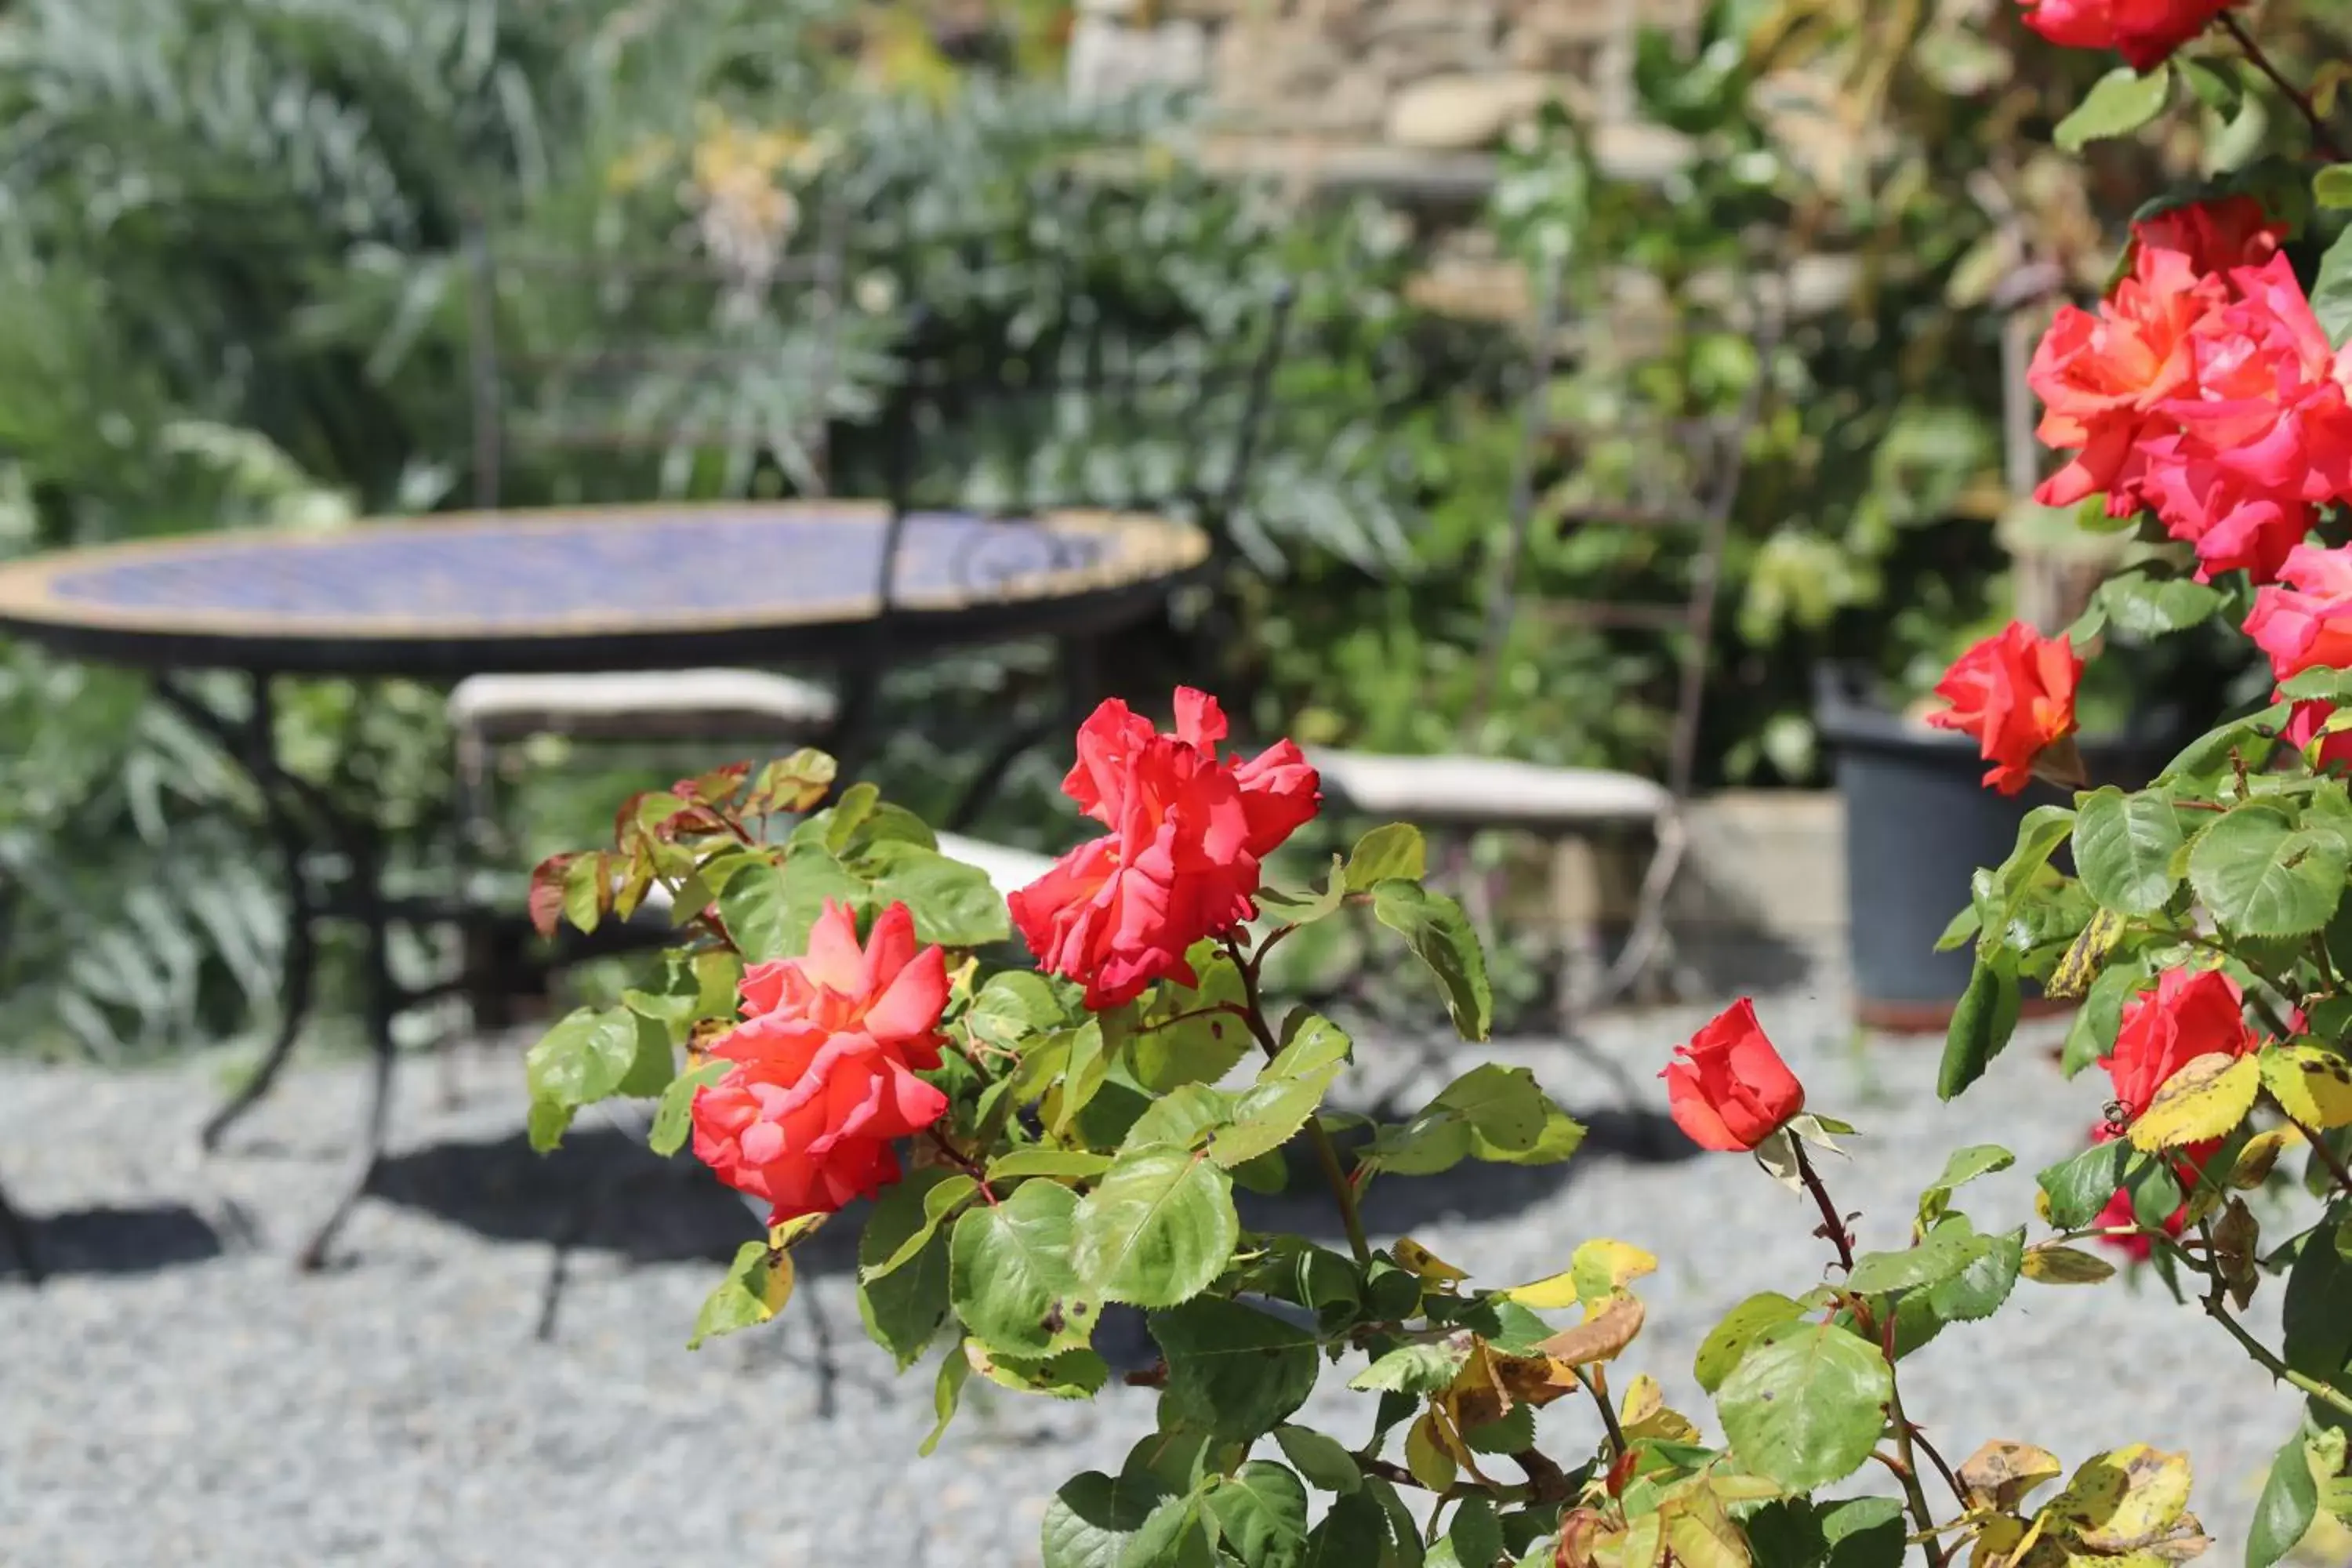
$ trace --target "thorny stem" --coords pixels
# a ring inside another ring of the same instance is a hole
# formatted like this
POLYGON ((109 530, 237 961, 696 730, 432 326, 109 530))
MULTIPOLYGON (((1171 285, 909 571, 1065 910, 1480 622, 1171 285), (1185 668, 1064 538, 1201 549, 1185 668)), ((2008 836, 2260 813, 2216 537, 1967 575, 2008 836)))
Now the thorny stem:
POLYGON ((1852 1241, 1843 1220, 1804 1150, 1802 1141, 1791 1133, 1789 1141, 1794 1154, 1799 1173, 1823 1217, 1824 1225, 1822 1232, 1836 1248, 1840 1264, 1846 1272, 1851 1273, 1855 1262, 1852 1241))
POLYGON ((934 1128, 929 1130, 928 1135, 938 1151, 948 1162, 972 1177, 977 1184, 980 1194, 992 1208, 999 1202, 987 1181, 984 1167, 955 1147, 947 1137, 934 1128))
POLYGON ((2224 10, 2218 18, 2248 58, 2299 110, 2312 128, 2315 145, 2334 161, 2342 162, 2346 157, 2308 92, 2288 79, 2235 16, 2224 10))
POLYGON ((2321 1131, 2307 1125, 2285 1111, 2282 1106, 2282 1114, 2302 1134, 2328 1170, 2340 1190, 2352 1195, 2352 1170, 2334 1149, 2325 1142, 2321 1131))
MULTIPOLYGON (((1354 1258, 1360 1267, 1370 1267, 1372 1253, 1358 1206, 1356 1191, 1340 1163, 1338 1152, 1318 1117, 1310 1115, 1306 1125, 1309 1142, 1338 1205, 1354 1258)), ((1270 1060, 1280 1054, 1280 1047, 1265 1017, 1255 964, 1243 951, 1237 940, 1229 934, 1223 942, 1241 975, 1244 991, 1244 1020, 1270 1060)))
POLYGON ((1606 1393, 1586 1367, 1580 1364, 1570 1368, 1577 1381, 1591 1397, 1601 1416, 1612 1458, 1616 1459, 1622 1459, 1627 1451, 1627 1441, 1621 1424, 1606 1393))
MULTIPOLYGON (((1888 1415, 1900 1466, 1889 1466, 1896 1475, 1910 1510, 1921 1534, 1921 1543, 1932 1568, 1945 1568, 1948 1556, 1937 1533, 1939 1528, 1918 1478, 1914 1429, 1902 1405, 1895 1371, 1895 1315, 1889 1312, 1882 1331, 1882 1349, 1889 1373, 1888 1415)), ((1948 1480, 1951 1479, 1949 1470, 1944 1470, 1948 1480)))
MULTIPOLYGON (((2227 1286, 2218 1264, 2213 1258, 2214 1244, 2210 1219, 2198 1222, 2205 1257, 2204 1263, 2192 1265, 2210 1275, 2213 1288, 2201 1299, 2206 1313, 2231 1333, 2252 1358, 2276 1377, 2347 1415, 2352 1416, 2352 1397, 2331 1384, 2289 1367, 2281 1358, 2253 1336, 2230 1313, 2227 1304, 2227 1286)), ((2183 1257, 2190 1256, 2176 1247, 2183 1257)))

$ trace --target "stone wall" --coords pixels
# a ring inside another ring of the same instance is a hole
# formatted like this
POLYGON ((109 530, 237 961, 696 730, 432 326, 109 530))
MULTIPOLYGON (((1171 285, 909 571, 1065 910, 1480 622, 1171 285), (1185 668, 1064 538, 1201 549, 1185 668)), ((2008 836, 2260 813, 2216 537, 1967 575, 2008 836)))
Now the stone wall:
POLYGON ((1605 121, 1622 115, 1629 40, 1642 25, 1685 26, 1696 16, 1700 0, 1079 0, 1069 55, 1072 89, 1082 98, 1108 98, 1151 84, 1202 89, 1222 127, 1252 137, 1440 154, 1490 149, 1553 95, 1605 121))

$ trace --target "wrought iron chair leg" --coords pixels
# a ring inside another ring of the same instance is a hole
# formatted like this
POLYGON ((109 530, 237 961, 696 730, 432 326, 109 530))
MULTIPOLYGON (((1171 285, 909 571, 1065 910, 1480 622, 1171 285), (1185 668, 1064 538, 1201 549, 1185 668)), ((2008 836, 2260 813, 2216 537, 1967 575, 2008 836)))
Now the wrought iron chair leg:
POLYGON ((233 1095, 207 1121, 201 1133, 201 1147, 207 1152, 215 1152, 229 1128, 267 1094, 289 1058, 310 1005, 318 958, 315 922, 298 889, 288 940, 279 1030, 268 1054, 233 1095))
POLYGON ((1621 996, 1644 972, 1664 933, 1664 901, 1684 859, 1688 846, 1688 831, 1678 813, 1671 812, 1658 820, 1656 847, 1640 889, 1635 920, 1620 954, 1601 981, 1591 1005, 1604 1005, 1621 996))
MULTIPOLYGON (((359 1142, 332 1209, 310 1235, 298 1256, 298 1266, 306 1272, 323 1268, 333 1241, 372 1182, 385 1152, 397 1057, 392 1025, 398 999, 389 963, 389 930, 381 907, 369 910, 366 925, 369 1042, 373 1055, 370 1089, 359 1142)), ((380 900, 379 866, 370 863, 356 867, 363 899, 380 900)))
POLYGON ((0 1189, 0 1236, 4 1236, 20 1268, 29 1282, 38 1286, 46 1278, 33 1237, 31 1228, 9 1201, 5 1189, 0 1189))

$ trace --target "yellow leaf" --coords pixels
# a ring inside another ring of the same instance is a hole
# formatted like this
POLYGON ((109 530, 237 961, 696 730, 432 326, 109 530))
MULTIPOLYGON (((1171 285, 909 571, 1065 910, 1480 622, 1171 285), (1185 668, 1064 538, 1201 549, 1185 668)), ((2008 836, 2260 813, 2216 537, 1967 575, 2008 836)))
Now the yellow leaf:
POLYGON ((2265 1131, 2248 1142, 2232 1170, 2229 1180, 2231 1186, 2242 1190, 2260 1187, 2268 1177, 2278 1158, 2287 1150, 2305 1142, 2302 1132, 2294 1126, 2265 1131))
POLYGON ((2026 1535, 2026 1528, 2021 1521, 2007 1515, 1998 1515, 1984 1521, 1979 1530, 1970 1561, 1970 1568, 2000 1568, 2010 1562, 2026 1535))
POLYGON ((797 1216, 780 1225, 772 1226, 769 1233, 769 1244, 772 1249, 780 1250, 787 1249, 823 1226, 831 1215, 823 1212, 797 1216))
POLYGON ((1534 1310, 1559 1310, 1577 1304, 1580 1300, 1575 1286, 1572 1269, 1497 1293, 1505 1298, 1534 1310))
POLYGON ((2092 1254, 2073 1247, 2042 1243, 2030 1248, 2023 1255, 2021 1271, 2026 1278, 2053 1285, 2095 1284, 2112 1277, 2116 1271, 2112 1265, 2092 1254))
POLYGON ((1635 1279, 1655 1272, 1658 1259, 1652 1254, 1630 1244, 1610 1239, 1592 1239, 1580 1244, 1572 1255, 1570 1274, 1578 1297, 1590 1313, 1635 1279))
POLYGON ((1405 1444, 1406 1468, 1418 1482, 1433 1492, 1443 1492, 1454 1482, 1459 1468, 1439 1431, 1433 1415, 1426 1411, 1409 1430, 1405 1444))
POLYGON ((1696 1490, 1679 1498, 1666 1515, 1666 1536, 1675 1562, 1685 1568, 1749 1568, 1752 1560, 1744 1535, 1711 1494, 1696 1490))
POLYGON ((1392 1249, 1392 1255, 1399 1265, 1424 1280, 1450 1283, 1468 1279, 1468 1274, 1437 1258, 1424 1247, 1409 1237, 1398 1239, 1392 1249))
POLYGON ((2260 1063, 2252 1057, 2232 1058, 2221 1053, 2209 1053, 2188 1061, 2159 1089, 2146 1112, 2130 1127, 2133 1146, 2150 1152, 2221 1137, 2232 1131, 2251 1110, 2263 1078, 2260 1063))
POLYGON ((1662 1389, 1654 1378, 1646 1373, 1637 1375, 1627 1388, 1621 1406, 1620 1424, 1628 1440, 1651 1439, 1666 1442, 1686 1443, 1696 1441, 1698 1435, 1696 1426, 1679 1413, 1664 1405, 1662 1389))
POLYGON ((2095 1457, 2082 1466, 2043 1512, 2053 1531, 2061 1531, 2102 1552, 2127 1552, 2147 1548, 2174 1535, 2184 1517, 2193 1481, 2188 1455, 2163 1452, 2145 1444, 2135 1444, 2095 1457))
POLYGON ((2074 942, 2049 979, 2042 984, 2045 995, 2056 1000, 2074 1000, 2083 998, 2123 931, 2126 918, 2115 911, 2101 907, 2074 942))
POLYGON ((2352 1123, 2352 1062, 2317 1047, 2273 1046, 2261 1052, 2260 1071, 2263 1085, 2295 1121, 2322 1131, 2352 1123))
MULTIPOLYGON (((1958 1478, 1980 1506, 2002 1511, 2014 1510, 2035 1489, 2064 1473, 2057 1456, 2032 1445, 2001 1440, 1988 1441, 1958 1467, 1958 1478)), ((2021 1537, 2023 1531, 2020 1523, 2016 1533, 2021 1537)))

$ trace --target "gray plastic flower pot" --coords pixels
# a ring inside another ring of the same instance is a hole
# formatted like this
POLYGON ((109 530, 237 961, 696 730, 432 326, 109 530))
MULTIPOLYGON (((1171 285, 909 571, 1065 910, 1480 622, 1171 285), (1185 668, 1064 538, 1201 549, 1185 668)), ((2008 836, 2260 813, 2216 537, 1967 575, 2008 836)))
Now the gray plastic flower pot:
MULTIPOLYGON (((1847 672, 1817 670, 1815 716, 1821 736, 1834 752, 1834 780, 1843 804, 1850 957, 1857 1020, 1866 1027, 1898 1033, 1941 1032, 1972 971, 1969 950, 1937 952, 1936 942, 1968 899, 1971 874, 2008 858, 2023 816, 2036 805, 2067 803, 2068 794, 2038 780, 2016 796, 2005 796, 1981 783, 1986 768, 1974 738, 1907 721, 1868 697, 1869 688, 1847 672)), ((2158 772, 2177 748, 2178 716, 2158 711, 2135 724, 2133 733, 2079 738, 2085 770, 2094 783, 2137 787, 2158 772)), ((2053 1012, 2063 1007, 2029 995, 2028 1011, 2053 1012)), ((2071 870, 2063 847, 2057 863, 2071 870)))

